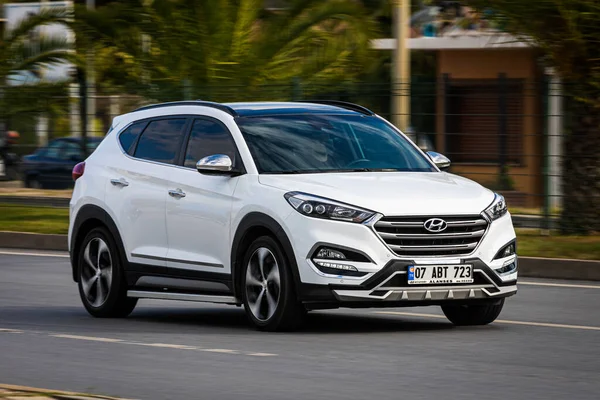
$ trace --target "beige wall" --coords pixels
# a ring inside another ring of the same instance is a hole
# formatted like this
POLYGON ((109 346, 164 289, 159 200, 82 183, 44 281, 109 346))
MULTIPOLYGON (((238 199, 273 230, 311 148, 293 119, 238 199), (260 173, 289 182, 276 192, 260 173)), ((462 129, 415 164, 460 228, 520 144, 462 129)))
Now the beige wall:
MULTIPOLYGON (((542 202, 541 156, 542 152, 541 143, 542 127, 540 123, 540 77, 536 63, 535 52, 531 49, 496 49, 492 50, 442 50, 438 52, 438 75, 440 79, 445 74, 449 74, 450 79, 496 79, 499 73, 505 73, 508 79, 525 79, 523 107, 523 150, 522 165, 509 167, 509 172, 515 184, 516 190, 527 194, 527 206, 539 206, 542 202)), ((453 164, 452 171, 483 183, 493 181, 498 172, 498 166, 493 164, 453 164)), ((443 85, 440 84, 438 89, 437 114, 437 146, 440 150, 444 150, 444 104, 443 85)))

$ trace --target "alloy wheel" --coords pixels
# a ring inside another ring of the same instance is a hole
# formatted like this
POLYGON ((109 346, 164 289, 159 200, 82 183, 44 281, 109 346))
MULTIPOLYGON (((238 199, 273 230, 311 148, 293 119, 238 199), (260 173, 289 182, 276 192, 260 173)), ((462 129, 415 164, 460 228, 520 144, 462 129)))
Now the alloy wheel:
POLYGON ((113 271, 113 266, 112 259, 109 248, 105 241, 100 238, 94 238, 88 242, 84 252, 84 262, 81 268, 81 282, 84 295, 89 304, 94 307, 99 307, 103 305, 108 297, 112 283, 113 271))
POLYGON ((267 321, 272 317, 276 310, 279 302, 281 291, 280 275, 279 266, 273 253, 267 247, 261 247, 256 249, 250 258, 246 271, 246 295, 249 308, 255 318, 261 321, 267 321))

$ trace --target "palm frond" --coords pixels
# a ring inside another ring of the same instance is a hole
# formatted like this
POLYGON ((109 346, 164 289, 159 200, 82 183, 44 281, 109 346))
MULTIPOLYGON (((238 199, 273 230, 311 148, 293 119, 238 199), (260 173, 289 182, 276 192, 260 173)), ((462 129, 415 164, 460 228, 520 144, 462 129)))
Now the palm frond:
POLYGON ((31 16, 23 20, 13 28, 5 32, 4 41, 4 46, 10 46, 19 41, 27 38, 35 29, 45 25, 54 24, 61 24, 66 26, 70 25, 74 14, 69 10, 64 8, 52 7, 53 8, 43 9, 38 13, 31 16))

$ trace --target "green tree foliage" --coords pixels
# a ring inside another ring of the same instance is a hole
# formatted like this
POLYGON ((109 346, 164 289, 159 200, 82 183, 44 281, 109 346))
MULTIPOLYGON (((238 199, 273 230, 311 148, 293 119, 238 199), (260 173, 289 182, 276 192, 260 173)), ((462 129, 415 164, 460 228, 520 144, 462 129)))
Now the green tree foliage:
POLYGON ((286 8, 277 10, 264 10, 262 0, 156 0, 112 3, 94 12, 78 9, 80 24, 77 32, 82 34, 81 45, 93 44, 99 48, 99 81, 109 82, 108 86, 128 87, 132 91, 135 84, 142 90, 135 92, 160 100, 185 97, 190 98, 205 97, 214 100, 228 100, 230 95, 218 90, 223 85, 240 87, 237 98, 254 95, 259 87, 290 82, 296 76, 309 85, 330 84, 351 79, 359 74, 370 58, 369 42, 376 34, 376 26, 367 15, 361 3, 353 0, 290 0, 286 8))
POLYGON ((10 30, 5 32, 0 42, 0 82, 2 82, 2 96, 0 96, 0 116, 8 119, 28 113, 41 112, 58 113, 58 109, 66 105, 66 101, 49 101, 66 94, 64 84, 60 82, 45 82, 41 79, 45 68, 69 61, 75 61, 75 56, 65 38, 40 35, 36 33, 39 27, 50 24, 69 24, 69 12, 62 10, 48 9, 26 19, 10 30))
POLYGON ((563 208, 561 229, 566 233, 583 233, 600 232, 600 158, 595 154, 600 148, 600 23, 600 1, 593 0, 469 0, 469 5, 492 13, 500 20, 507 31, 539 48, 549 66, 553 67, 562 79, 569 98, 569 117, 563 163, 565 176, 563 190, 565 195, 563 208))

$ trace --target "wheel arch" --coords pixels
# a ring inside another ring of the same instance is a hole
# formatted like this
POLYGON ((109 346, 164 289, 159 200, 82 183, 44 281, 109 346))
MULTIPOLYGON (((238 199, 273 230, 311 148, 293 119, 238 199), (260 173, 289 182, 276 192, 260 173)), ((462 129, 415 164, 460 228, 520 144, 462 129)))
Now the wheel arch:
POLYGON ((233 284, 234 297, 241 298, 242 289, 241 287, 242 261, 246 250, 257 237, 265 235, 273 237, 283 249, 286 260, 291 269, 297 296, 300 280, 299 273, 294 251, 291 243, 282 226, 273 218, 261 212, 251 212, 242 219, 236 230, 231 248, 231 273, 233 284))
POLYGON ((97 227, 104 227, 110 232, 117 246, 121 260, 126 264, 127 260, 122 240, 116 224, 107 212, 101 208, 95 205, 88 204, 81 207, 77 213, 73 227, 72 234, 72 238, 70 250, 70 258, 72 270, 72 278, 76 283, 78 280, 77 261, 79 258, 79 253, 81 244, 88 232, 97 227))

